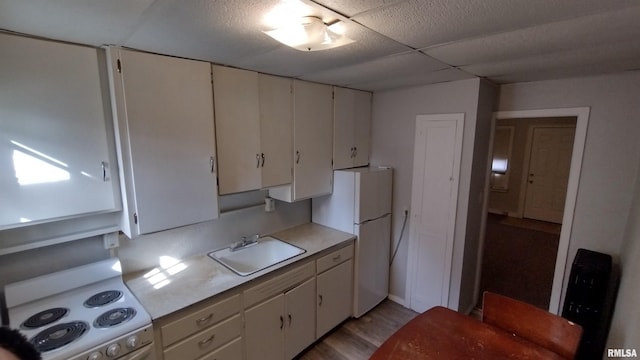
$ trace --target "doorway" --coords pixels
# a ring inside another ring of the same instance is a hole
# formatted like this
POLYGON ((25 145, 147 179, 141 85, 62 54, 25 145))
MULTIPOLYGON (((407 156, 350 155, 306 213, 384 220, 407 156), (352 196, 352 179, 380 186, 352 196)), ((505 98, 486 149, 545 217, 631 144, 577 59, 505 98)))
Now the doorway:
MULTIPOLYGON (((569 165, 565 199, 560 219, 561 225, 555 258, 552 262, 553 271, 550 292, 548 304, 548 310, 557 314, 561 308, 562 288, 567 262, 567 257, 571 234, 571 227, 576 200, 587 126, 589 113, 589 108, 570 108, 566 109, 535 110, 498 112, 494 114, 493 126, 494 130, 498 121, 511 118, 515 125, 530 121, 538 121, 542 118, 563 118, 566 124, 554 125, 572 127, 575 123, 574 140, 570 148, 571 160, 569 165)), ((490 188, 491 166, 488 167, 487 182, 485 197, 485 209, 482 232, 483 238, 478 265, 477 289, 480 290, 483 256, 487 239, 483 236, 487 233, 488 226, 487 222, 489 210, 517 219, 524 219, 525 189, 530 179, 529 172, 522 170, 518 175, 515 170, 509 174, 510 180, 502 194, 516 197, 516 206, 504 209, 504 206, 497 206, 495 201, 489 202, 489 193, 497 193, 490 188), (503 209, 493 209, 489 206, 498 207, 503 209), (515 191, 517 187, 522 189, 515 191)), ((528 258, 528 251, 515 250, 510 256, 520 256, 524 259, 528 258)), ((527 146, 531 147, 533 132, 528 135, 527 146)), ((522 169, 528 169, 529 163, 525 164, 523 159, 522 169)), ((494 157, 490 156, 489 161, 490 165, 494 157)), ((513 157, 516 158, 514 149, 513 157)), ((512 144, 518 144, 515 140, 512 144)), ((478 299, 480 295, 478 290, 478 299)))

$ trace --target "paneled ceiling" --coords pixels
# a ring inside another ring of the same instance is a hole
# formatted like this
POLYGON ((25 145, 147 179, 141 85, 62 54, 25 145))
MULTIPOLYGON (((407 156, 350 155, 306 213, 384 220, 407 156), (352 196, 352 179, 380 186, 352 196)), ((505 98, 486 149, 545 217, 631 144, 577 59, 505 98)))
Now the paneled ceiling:
POLYGON ((479 77, 486 78, 498 84, 600 74, 640 69, 640 1, 634 0, 302 0, 307 6, 308 15, 345 21, 348 36, 357 41, 342 47, 323 51, 303 52, 281 45, 261 31, 270 29, 264 24, 264 16, 280 4, 280 0, 0 0, 0 29, 47 38, 95 46, 116 45, 158 53, 202 60, 273 74, 374 91, 479 77))

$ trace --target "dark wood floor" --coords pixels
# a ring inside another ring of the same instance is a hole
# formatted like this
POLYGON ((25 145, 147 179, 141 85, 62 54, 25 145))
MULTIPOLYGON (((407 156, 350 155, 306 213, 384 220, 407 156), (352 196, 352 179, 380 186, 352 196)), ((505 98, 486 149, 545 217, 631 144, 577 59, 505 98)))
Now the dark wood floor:
MULTIPOLYGON (((490 291, 517 299, 534 305, 544 309, 548 309, 551 292, 561 225, 528 219, 520 219, 497 215, 488 214, 484 247, 480 288, 480 295, 484 291, 490 291)), ((481 297, 478 301, 478 307, 483 306, 481 297)))
POLYGON ((307 360, 357 360, 368 359, 373 352, 394 332, 418 314, 417 313, 389 300, 386 300, 368 313, 357 319, 349 319, 319 340, 312 346, 299 355, 296 359, 307 360))

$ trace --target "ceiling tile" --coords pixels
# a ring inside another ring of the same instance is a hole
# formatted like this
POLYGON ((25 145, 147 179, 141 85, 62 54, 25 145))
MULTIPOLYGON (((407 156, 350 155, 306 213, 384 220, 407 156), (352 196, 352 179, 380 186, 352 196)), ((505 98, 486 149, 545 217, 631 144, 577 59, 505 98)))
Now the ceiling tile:
POLYGON ((378 9, 394 4, 405 1, 407 0, 353 0, 349 1, 339 0, 319 0, 318 3, 343 15, 348 17, 352 17, 361 13, 378 9))
POLYGON ((449 66, 433 59, 420 53, 413 52, 404 54, 384 57, 369 61, 353 65, 332 69, 327 71, 309 74, 302 76, 302 79, 345 86, 372 82, 376 82, 393 78, 405 78, 413 76, 419 77, 432 72, 450 68, 449 66))
MULTIPOLYGON (((577 77, 586 77, 607 74, 624 72, 623 68, 627 66, 616 66, 588 65, 590 66, 573 66, 569 68, 543 70, 502 75, 492 77, 492 82, 499 84, 504 84, 550 80, 577 77)), ((640 64, 636 63, 636 71, 640 71, 640 64)))
POLYGON ((596 14, 579 18, 551 23, 542 25, 489 36, 461 41, 423 50, 427 54, 452 65, 457 66, 507 60, 569 50, 608 44, 616 42, 625 42, 640 39, 640 5, 622 10, 596 14))
POLYGON ((496 0, 488 1, 466 0, 411 0, 354 17, 354 20, 397 41, 416 48, 423 48, 462 39, 473 38, 570 18, 617 7, 637 5, 635 0, 614 0, 610 1, 592 0, 496 0))
POLYGON ((426 85, 444 82, 463 80, 475 78, 476 77, 460 70, 451 68, 443 70, 398 76, 391 76, 371 81, 359 83, 348 84, 348 86, 353 88, 372 91, 379 91, 414 86, 426 85))
POLYGON ((528 57, 512 60, 464 66, 460 69, 476 75, 494 78, 503 78, 507 75, 523 73, 530 77, 532 73, 542 74, 563 71, 572 74, 571 69, 581 67, 585 68, 598 69, 598 73, 631 70, 640 68, 640 42, 636 41, 628 41, 630 42, 607 44, 593 47, 528 57))
POLYGON ((227 64, 240 57, 249 56, 271 50, 279 46, 273 42, 268 41, 262 31, 262 16, 277 4, 278 0, 244 0, 222 1, 198 0, 191 1, 169 0, 162 0, 161 4, 154 7, 154 12, 124 44, 130 47, 155 52, 227 64))
POLYGON ((96 46, 108 44, 118 44, 132 32, 146 9, 152 4, 154 0, 134 0, 130 1, 118 0, 18 0, 0 0, 0 28, 17 32, 48 38, 96 46))

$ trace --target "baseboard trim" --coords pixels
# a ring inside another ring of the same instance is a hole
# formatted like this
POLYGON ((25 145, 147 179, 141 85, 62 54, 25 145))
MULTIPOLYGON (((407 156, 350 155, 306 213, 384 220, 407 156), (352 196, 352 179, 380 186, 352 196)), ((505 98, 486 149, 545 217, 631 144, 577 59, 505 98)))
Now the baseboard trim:
POLYGON ((388 294, 388 299, 403 306, 404 307, 408 307, 405 302, 405 299, 401 298, 398 296, 392 294, 388 294))

